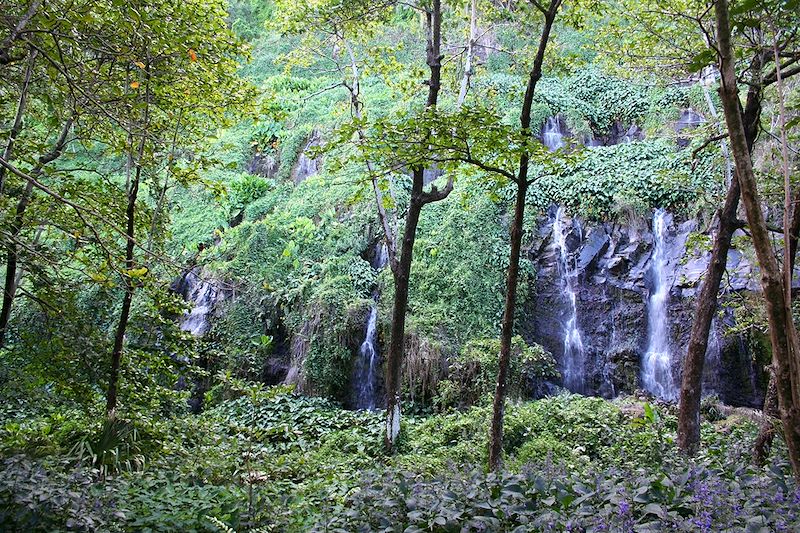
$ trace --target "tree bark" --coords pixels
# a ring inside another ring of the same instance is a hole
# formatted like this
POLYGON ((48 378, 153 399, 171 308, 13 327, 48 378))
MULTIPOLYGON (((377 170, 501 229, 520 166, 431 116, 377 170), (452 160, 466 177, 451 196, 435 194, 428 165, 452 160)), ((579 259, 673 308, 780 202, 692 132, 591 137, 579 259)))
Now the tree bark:
POLYGON ((715 239, 707 272, 698 298, 695 319, 693 323, 686 357, 684 361, 679 403, 679 413, 677 443, 679 448, 686 454, 693 455, 698 451, 700 440, 700 406, 702 390, 702 378, 710 329, 717 306, 717 298, 723 276, 726 268, 728 252, 736 226, 736 215, 740 194, 739 182, 733 178, 725 200, 724 206, 719 212, 719 228, 715 239))
MULTIPOLYGON (((718 229, 713 245, 711 259, 698 296, 695 318, 691 330, 687 354, 684 360, 680 393, 677 442, 679 448, 684 454, 693 455, 698 451, 700 444, 700 405, 702 393, 702 379, 710 329, 717 307, 719 290, 726 267, 728 254, 733 234, 738 226, 736 214, 738 209, 740 197, 740 187, 737 179, 732 178, 723 207, 718 214, 718 229)), ((748 152, 751 152, 757 135, 762 103, 762 92, 760 86, 754 85, 749 89, 745 108, 743 114, 748 152)))
MULTIPOLYGON (((755 442, 752 456, 754 464, 762 466, 766 463, 775 436, 777 432, 776 420, 779 416, 777 400, 777 393, 774 374, 770 367, 770 377, 762 411, 763 419, 758 435, 755 442)), ((795 269, 798 245, 798 238, 800 234, 800 202, 794 202, 791 214, 791 221, 789 229, 789 272, 793 273, 795 269)), ((800 191, 796 191, 795 196, 800 195, 800 191)))
POLYGON ((117 403, 119 376, 125 336, 130 316, 130 312, 135 286, 130 276, 130 272, 134 267, 135 231, 135 210, 141 175, 141 159, 144 149, 145 137, 140 141, 139 156, 134 176, 128 194, 128 199, 126 211, 126 248, 124 280, 124 293, 121 311, 115 334, 106 400, 106 410, 109 418, 113 418, 117 403))
POLYGON ((515 204, 515 212, 511 230, 511 243, 510 262, 507 272, 506 295, 503 318, 501 326, 501 344, 499 366, 493 405, 489 455, 489 465, 492 470, 496 470, 501 466, 502 458, 502 443, 505 401, 507 393, 507 377, 510 364, 511 340, 513 334, 515 310, 522 236, 524 230, 522 222, 524 218, 525 200, 528 184, 527 180, 519 182, 515 204))
MULTIPOLYGON (((384 203, 383 196, 378 179, 378 175, 371 161, 367 160, 366 165, 370 177, 379 219, 384 233, 390 270, 394 273, 398 269, 396 236, 397 217, 395 212, 391 224, 384 203)), ((348 53, 350 61, 351 82, 349 86, 345 83, 350 95, 352 116, 359 121, 357 132, 359 146, 362 150, 367 140, 363 125, 360 121, 364 118, 361 110, 363 105, 360 99, 360 73, 355 54, 351 45, 343 36, 339 37, 348 53)))
POLYGON ((731 147, 736 166, 736 173, 741 189, 741 194, 761 272, 761 283, 764 294, 769 327, 778 403, 790 460, 795 478, 800 482, 800 368, 797 332, 791 316, 787 315, 785 298, 791 297, 784 292, 783 277, 774 254, 762 211, 751 160, 749 155, 739 100, 732 48, 727 0, 717 0, 715 7, 721 78, 720 94, 731 141, 731 147))
POLYGON ((469 7, 470 22, 469 25, 470 27, 468 41, 466 49, 466 56, 463 76, 461 82, 460 89, 457 101, 457 107, 461 107, 466 99, 467 94, 471 84, 471 79, 474 72, 474 51, 476 43, 477 33, 477 0, 471 0, 469 7))
POLYGON ((413 250, 417 227, 422 207, 421 198, 423 179, 423 169, 414 170, 410 204, 406 219, 400 255, 396 270, 393 272, 395 289, 389 350, 387 357, 387 364, 385 385, 386 389, 387 413, 385 445, 388 452, 393 451, 400 429, 400 373, 405 341, 405 324, 413 250))
POLYGON ((776 384, 771 366, 769 370, 770 377, 762 411, 763 418, 760 425, 759 432, 753 446, 752 459, 753 464, 760 466, 765 465, 770 453, 771 447, 777 432, 776 422, 779 415, 776 384))
MULTIPOLYGON (((496 470, 502 465, 502 442, 505 400, 507 392, 507 378, 511 354, 511 340, 513 336, 521 245, 524 227, 525 196, 530 183, 528 175, 529 155, 526 151, 520 157, 519 173, 516 180, 517 188, 514 219, 511 230, 511 249, 506 279, 506 295, 501 326, 501 337, 498 374, 494 398, 489 448, 489 469, 496 470)), ((530 138, 531 111, 533 98, 537 83, 541 77, 545 51, 548 43, 550 34, 561 0, 551 0, 547 10, 542 9, 544 16, 544 23, 536 55, 527 86, 520 119, 521 131, 530 138)))
MULTIPOLYGON (((17 276, 19 255, 17 242, 24 225, 25 213, 30 202, 33 189, 33 181, 28 181, 17 203, 14 218, 9 231, 10 235, 6 248, 7 255, 2 304, 0 311, 0 348, 5 345, 6 338, 10 316, 16 293, 18 280, 17 276)), ((60 157, 67 142, 67 138, 74 122, 74 115, 66 121, 51 151, 40 157, 36 165, 29 175, 35 179, 41 175, 45 166, 60 157)))
MULTIPOLYGON (((783 222, 784 244, 784 284, 786 313, 789 320, 792 320, 792 282, 795 264, 798 239, 798 232, 800 228, 800 202, 792 202, 791 193, 788 146, 786 135, 786 114, 783 87, 783 77, 780 68, 776 68, 775 77, 779 102, 781 137, 782 170, 784 177, 784 218, 783 222)), ((770 368, 770 379, 763 409, 763 421, 753 449, 753 462, 757 465, 765 464, 770 452, 771 446, 777 431, 775 420, 779 415, 777 399, 777 390, 774 374, 770 368)), ((773 47, 774 58, 776 66, 780 64, 779 50, 776 37, 773 47)))
MULTIPOLYGON (((453 189, 452 175, 448 180, 447 185, 440 191, 433 185, 428 193, 423 190, 424 180, 424 167, 418 166, 412 169, 412 189, 409 209, 406 219, 400 256, 393 271, 395 288, 390 344, 387 356, 385 381, 387 410, 386 421, 385 446, 387 453, 393 453, 399 436, 400 424, 401 363, 404 357, 405 335, 405 325, 412 258, 417 226, 422 208, 427 204, 445 199, 453 189)), ((434 108, 437 104, 441 80, 441 0, 433 0, 431 10, 426 13, 426 23, 428 31, 427 62, 430 72, 430 77, 428 81, 429 90, 426 104, 427 108, 434 108)))
POLYGON ((35 0, 28 8, 28 9, 19 19, 12 29, 10 27, 10 33, 0 45, 0 66, 6 65, 20 59, 11 55, 11 50, 15 42, 30 21, 36 14, 41 5, 42 0, 35 0))

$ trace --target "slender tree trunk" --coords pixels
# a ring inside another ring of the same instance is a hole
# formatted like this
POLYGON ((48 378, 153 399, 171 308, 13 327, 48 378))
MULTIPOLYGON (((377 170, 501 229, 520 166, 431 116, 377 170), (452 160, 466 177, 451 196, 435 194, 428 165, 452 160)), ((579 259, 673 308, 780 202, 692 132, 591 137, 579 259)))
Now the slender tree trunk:
MULTIPOLYGON (((792 284, 800 226, 800 202, 792 202, 789 164, 788 145, 786 134, 786 117, 782 74, 780 68, 776 68, 776 79, 780 113, 782 169, 784 177, 784 280, 785 302, 787 318, 792 321, 792 284)), ((777 429, 775 419, 779 417, 779 412, 777 398, 777 390, 774 373, 770 367, 770 378, 763 410, 763 421, 753 449, 753 462, 757 465, 762 465, 766 463, 777 429)), ((780 60, 776 34, 776 39, 773 45, 773 52, 776 66, 780 64, 780 60)))
MULTIPOLYGON (((400 257, 394 270, 395 291, 389 351, 387 355, 385 380, 387 409, 385 443, 386 450, 389 454, 394 451, 399 433, 401 412, 400 405, 401 383, 401 367, 404 356, 405 334, 405 325, 412 258, 417 226, 422 208, 427 204, 443 200, 449 195, 453 188, 453 178, 449 176, 447 184, 441 191, 434 186, 427 192, 423 191, 424 179, 424 168, 418 165, 412 169, 412 189, 410 203, 405 225, 400 257)), ((441 0, 433 0, 431 9, 426 14, 426 24, 428 33, 427 54, 427 62, 430 72, 428 97, 426 104, 428 108, 434 108, 437 104, 441 80, 441 0)))
POLYGON ((29 203, 33 188, 32 184, 28 182, 17 204, 14 220, 10 229, 9 241, 6 247, 7 256, 6 259, 6 268, 3 292, 2 307, 0 310, 0 349, 5 345, 6 335, 11 311, 16 293, 16 282, 18 262, 18 251, 17 240, 21 232, 23 225, 25 211, 29 203))
POLYGON ((135 174, 128 192, 128 199, 126 213, 126 249, 124 279, 124 293, 121 311, 115 334, 106 400, 106 409, 109 419, 113 417, 117 404, 119 376, 125 336, 130 316, 131 305, 135 287, 133 280, 130 276, 130 272, 134 267, 135 233, 135 210, 141 174, 141 160, 145 142, 143 136, 139 151, 139 159, 136 164, 135 174))
POLYGON ((133 178, 128 180, 126 218, 126 250, 124 266, 125 270, 122 274, 124 282, 124 293, 121 310, 114 338, 106 399, 106 412, 108 418, 114 418, 117 404, 119 378, 125 337, 129 320, 132 301, 135 289, 135 285, 130 273, 135 265, 134 254, 136 242, 135 237, 135 227, 136 205, 141 179, 143 158, 146 144, 149 119, 150 85, 149 63, 145 69, 147 80, 145 87, 145 105, 141 136, 138 147, 133 178))
POLYGON ((413 250, 417 228, 422 207, 421 197, 423 184, 423 169, 415 169, 413 176, 411 198, 405 225, 399 260, 394 276, 395 289, 389 350, 387 358, 386 378, 385 382, 387 407, 387 415, 385 443, 387 451, 391 452, 396 444, 400 428, 400 415, 401 365, 404 353, 405 335, 405 324, 413 250))
MULTIPOLYGON (((754 464, 762 466, 766 463, 773 442, 777 432, 776 419, 780 419, 777 400, 777 392, 774 373, 770 365, 769 372, 770 377, 763 407, 763 418, 758 435, 755 442, 752 456, 754 464)), ((789 272, 793 273, 796 263, 798 244, 798 238, 800 234, 800 202, 795 202, 792 209, 788 240, 789 244, 789 272)), ((800 195, 800 191, 796 191, 795 195, 800 195)))
POLYGON ((477 35, 477 0, 471 0, 469 8, 470 20, 470 30, 466 52, 466 56, 464 69, 464 73, 462 77, 460 89, 457 101, 457 106, 461 107, 465 100, 471 84, 471 79, 474 72, 474 53, 477 35))
POLYGON ((717 306, 717 298, 722 278, 726 268, 728 252, 733 234, 736 228, 736 215, 740 194, 738 182, 734 178, 728 191, 724 206, 719 212, 719 227, 714 243, 710 261, 697 303, 695 318, 692 327, 687 354, 683 366, 679 405, 678 446, 685 453, 692 455, 697 452, 700 442, 700 406, 702 390, 702 378, 710 329, 717 306))
MULTIPOLYGON (((366 165, 370 177, 377 208, 379 220, 383 230, 386 243, 390 269, 394 273, 397 269, 396 227, 397 225, 396 212, 391 224, 384 203, 383 196, 378 179, 378 174, 368 159, 366 165)), ((363 119, 362 110, 363 105, 360 99, 360 72, 354 51, 348 40, 343 37, 339 36, 349 56, 351 73, 351 84, 346 86, 350 92, 351 108, 352 115, 359 121, 357 134, 359 147, 363 148, 367 141, 363 125, 359 122, 363 119)))
MULTIPOLYGON (((793 211, 791 184, 791 175, 788 148, 788 142, 786 134, 786 115, 783 80, 780 65, 780 53, 777 41, 778 37, 776 32, 773 48, 776 67, 776 78, 779 109, 781 156, 782 163, 781 168, 784 179, 784 214, 783 219, 784 241, 784 261, 783 265, 784 283, 784 312, 788 321, 793 322, 792 313, 792 283, 794 259, 792 255, 792 227, 794 222, 791 218, 793 211)), ((800 365, 800 354, 796 350, 795 355, 796 362, 800 365)), ((794 348, 800 348, 796 344, 794 348)), ((796 377, 800 380, 800 374, 796 377)), ((800 391, 800 383, 797 390, 800 391)), ((800 409, 800 403, 796 406, 800 409)), ((795 398, 797 402, 800 398, 795 398)))
POLYGON ((787 315, 785 299, 791 297, 784 292, 783 277, 774 254, 762 211, 751 160, 748 151, 743 120, 740 108, 732 48, 727 0, 717 0, 715 7, 721 76, 722 80, 720 92, 731 141, 731 147, 736 166, 736 174, 740 184, 742 198, 761 271, 761 283, 764 294, 773 354, 773 364, 779 408, 791 464, 796 479, 800 482, 800 368, 797 332, 791 316, 787 315))
POLYGON ((762 411, 763 418, 760 425, 759 432, 753 446, 752 460, 755 465, 762 466, 766 463, 768 457, 777 431, 776 425, 778 421, 779 415, 776 384, 772 367, 770 365, 769 370, 770 377, 762 411))
MULTIPOLYGON (((30 83, 32 78, 33 68, 38 51, 30 50, 29 60, 21 88, 13 125, 10 131, 2 158, 6 161, 11 161, 13 149, 16 140, 22 129, 23 118, 27 105, 27 101, 30 83)), ((4 167, 0 167, 0 197, 3 194, 7 169, 4 167)))
MULTIPOLYGON (((0 347, 4 347, 11 312, 15 298, 18 280, 18 262, 19 258, 17 241, 23 229, 26 210, 30 202, 33 190, 33 183, 29 180, 18 201, 13 221, 11 225, 9 238, 6 248, 7 255, 2 304, 0 311, 0 347)), ((40 157, 35 168, 30 173, 31 177, 36 178, 41 175, 45 166, 60 157, 67 142, 67 138, 74 122, 74 117, 70 117, 65 123, 51 151, 40 157)))
POLYGON ((43 0, 35 0, 28 8, 25 14, 21 16, 14 27, 6 38, 0 45, 0 67, 15 61, 18 59, 11 55, 11 49, 18 38, 32 18, 35 16, 43 0))
MULTIPOLYGON (((499 367, 493 405, 493 409, 489 448, 489 469, 496 470, 502 465, 502 445, 505 398, 507 393, 507 378, 511 354, 511 340, 513 335, 521 244, 524 228, 525 196, 530 183, 528 175, 529 154, 525 152, 521 156, 518 176, 516 180, 517 188, 514 219, 511 230, 511 250, 506 279, 506 294, 501 329, 499 367)), ((561 0, 551 0, 547 10, 543 10, 544 22, 537 52, 531 72, 523 101, 523 107, 520 119, 521 130, 525 135, 530 136, 532 102, 536 86, 541 77, 545 51, 548 43, 550 34, 561 0)))
MULTIPOLYGON (((740 188, 738 179, 732 179, 722 208, 718 214, 718 229, 712 249, 711 259, 698 296, 694 322, 692 326, 687 353, 683 363, 681 388, 679 402, 679 413, 677 443, 679 448, 688 455, 693 455, 698 451, 700 443, 700 405, 702 393, 702 378, 710 330, 718 302, 718 294, 727 263, 727 258, 733 234, 737 228, 737 213, 740 197, 740 188)), ((752 150, 757 135, 761 109, 761 88, 752 86, 748 93, 747 102, 744 113, 748 151, 752 150)))
POLYGON ((507 393, 507 375, 510 364, 511 340, 513 334, 515 310, 522 236, 524 232, 523 224, 525 207, 525 198, 528 185, 526 180, 519 182, 515 204, 514 218, 511 230, 511 249, 509 266, 507 270, 506 293, 503 318, 501 328, 501 344, 498 374, 493 404, 492 422, 490 439, 489 464, 492 470, 499 468, 502 460, 502 443, 505 401, 507 393))

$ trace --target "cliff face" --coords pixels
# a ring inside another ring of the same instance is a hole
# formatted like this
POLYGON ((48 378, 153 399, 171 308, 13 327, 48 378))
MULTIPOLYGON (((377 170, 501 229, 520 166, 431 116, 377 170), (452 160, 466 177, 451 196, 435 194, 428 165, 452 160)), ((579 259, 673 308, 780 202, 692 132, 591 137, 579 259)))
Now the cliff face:
MULTIPOLYGON (((540 343, 553 353, 565 369, 577 358, 581 363, 583 374, 579 392, 610 397, 620 393, 646 388, 647 354, 652 351, 659 329, 668 358, 667 375, 658 379, 679 388, 681 367, 693 321, 695 298, 709 261, 709 253, 696 253, 690 237, 704 237, 695 220, 680 221, 668 214, 664 214, 660 245, 660 261, 655 260, 657 241, 652 220, 640 219, 624 225, 608 223, 586 224, 576 218, 562 218, 557 232, 553 231, 557 213, 552 211, 538 222, 540 230, 529 251, 529 258, 537 264, 538 274, 536 292, 529 300, 520 326, 527 340, 540 343), (583 352, 576 357, 574 345, 568 338, 569 323, 575 319, 583 352), (666 290, 666 302, 662 311, 654 310, 654 299, 660 282, 666 290), (565 284, 565 275, 573 277, 574 307, 565 284), (658 329, 659 320, 665 327, 658 329)), ((766 385, 765 367, 769 357, 759 341, 749 333, 727 333, 736 321, 733 311, 724 307, 714 323, 710 339, 703 390, 717 394, 727 404, 760 407, 766 385)), ((723 301, 728 301, 758 289, 753 265, 740 251, 733 249, 729 254, 723 301)))

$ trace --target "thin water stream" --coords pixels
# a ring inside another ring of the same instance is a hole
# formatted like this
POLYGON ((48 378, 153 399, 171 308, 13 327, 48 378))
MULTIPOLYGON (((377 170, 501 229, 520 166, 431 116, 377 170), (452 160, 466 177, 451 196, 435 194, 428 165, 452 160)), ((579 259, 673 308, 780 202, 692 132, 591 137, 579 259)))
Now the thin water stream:
POLYGON ((678 392, 672 376, 672 356, 669 344, 669 317, 668 312, 670 287, 668 278, 667 243, 668 234, 667 227, 667 214, 665 210, 660 209, 655 212, 653 220, 654 247, 651 263, 653 286, 648 302, 648 349, 643 358, 642 371, 642 380, 647 391, 664 400, 675 400, 678 392))
MULTIPOLYGON (((577 292, 578 288, 578 271, 576 267, 574 255, 570 253, 567 243, 567 236, 570 229, 565 227, 564 218, 564 208, 558 207, 553 224, 553 243, 559 252, 558 268, 561 280, 562 295, 567 304, 567 313, 563 324, 564 332, 564 355, 562 363, 562 370, 564 385, 568 390, 578 393, 585 393, 586 386, 585 374, 586 355, 578 322, 577 292)), ((578 228, 579 239, 582 237, 578 228)))

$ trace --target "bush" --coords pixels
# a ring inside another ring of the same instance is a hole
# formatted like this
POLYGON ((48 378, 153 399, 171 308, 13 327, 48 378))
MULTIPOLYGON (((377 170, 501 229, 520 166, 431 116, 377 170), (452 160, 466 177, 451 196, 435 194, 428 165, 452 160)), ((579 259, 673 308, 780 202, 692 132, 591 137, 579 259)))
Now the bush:
POLYGON ((360 489, 340 504, 330 504, 324 515, 332 518, 318 523, 314 531, 346 530, 351 531, 497 531, 682 531, 686 532, 792 530, 800 526, 800 490, 780 475, 751 475, 733 483, 706 465, 674 464, 662 472, 649 473, 642 470, 593 470, 584 476, 552 466, 528 469, 518 474, 504 472, 487 474, 479 470, 450 470, 447 475, 425 478, 412 472, 392 470, 364 475, 360 489))
MULTIPOLYGON (((440 383, 439 396, 434 400, 440 407, 457 406, 461 408, 477 404, 485 400, 494 392, 499 366, 500 339, 473 339, 468 342, 454 359, 449 362, 448 380, 440 383)), ((509 371, 507 379, 509 397, 514 398, 530 396, 539 389, 544 381, 556 379, 559 375, 556 362, 552 355, 539 345, 528 346, 520 336, 515 336, 512 340, 512 348, 509 371)))

